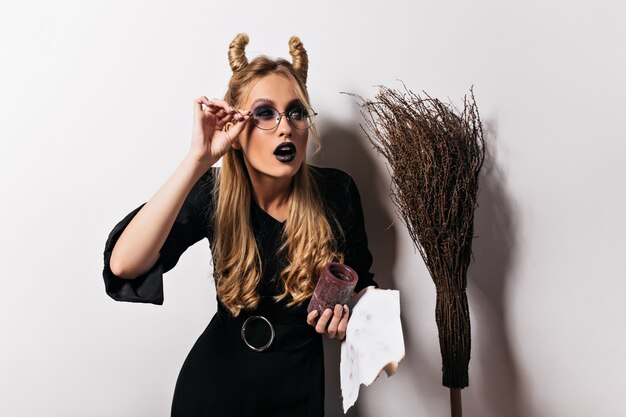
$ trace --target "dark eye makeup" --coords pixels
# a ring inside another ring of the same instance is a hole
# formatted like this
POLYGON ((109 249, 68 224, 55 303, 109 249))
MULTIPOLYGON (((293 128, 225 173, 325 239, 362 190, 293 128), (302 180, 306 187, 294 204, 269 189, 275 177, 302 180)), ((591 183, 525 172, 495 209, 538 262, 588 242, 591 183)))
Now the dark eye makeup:
POLYGON ((265 105, 261 105, 254 109, 253 113, 255 117, 263 118, 267 119, 275 117, 275 110, 270 106, 265 105))
POLYGON ((298 104, 299 105, 294 106, 289 110, 289 114, 290 114, 295 117, 304 117, 308 115, 308 111, 305 107, 298 104))
POLYGON ((293 105, 288 109, 288 112, 297 112, 302 115, 306 115, 307 111, 305 107, 299 103, 297 103, 293 105))
MULTIPOLYGON (((286 111, 289 112, 295 110, 293 109, 299 110, 306 111, 306 108, 298 101, 292 103, 287 107, 286 111)), ((268 104, 261 104, 253 109, 253 112, 256 114, 258 111, 263 110, 275 110, 273 107, 268 104)))

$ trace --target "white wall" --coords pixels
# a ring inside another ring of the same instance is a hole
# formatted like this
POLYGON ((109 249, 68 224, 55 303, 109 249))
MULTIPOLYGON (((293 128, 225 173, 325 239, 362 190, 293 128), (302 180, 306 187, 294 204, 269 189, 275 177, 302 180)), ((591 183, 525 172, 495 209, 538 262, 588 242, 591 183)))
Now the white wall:
MULTIPOLYGON (((249 33, 248 57, 261 53, 288 58, 287 39, 292 33, 300 36, 310 55, 309 89, 327 143, 318 164, 341 168, 353 174, 361 190, 376 275, 381 284, 401 290, 407 354, 396 377, 383 376, 363 392, 351 417, 447 416, 448 392, 441 386, 440 361, 434 315, 434 287, 389 201, 389 177, 383 162, 355 126, 360 121, 352 100, 340 90, 373 97, 378 83, 400 89, 400 78, 414 91, 459 100, 473 85, 492 151, 484 173, 476 222, 475 261, 470 268, 469 287, 473 335, 470 386, 462 392, 466 417, 626 416, 623 375, 626 365, 624 233, 626 229, 624 102, 626 95, 626 6, 616 1, 497 1, 273 2, 23 1, 0 2, 0 156, 2 289, 0 296, 0 416, 168 417, 175 381, 185 356, 215 311, 206 240, 192 247, 165 279, 165 305, 159 306, 115 302, 105 295, 101 274, 103 242, 116 222, 158 190, 186 152, 190 137, 193 99, 200 95, 221 97, 229 77, 226 48, 238 31, 249 33)), ((329 371, 327 416, 340 416, 337 386, 329 371)))

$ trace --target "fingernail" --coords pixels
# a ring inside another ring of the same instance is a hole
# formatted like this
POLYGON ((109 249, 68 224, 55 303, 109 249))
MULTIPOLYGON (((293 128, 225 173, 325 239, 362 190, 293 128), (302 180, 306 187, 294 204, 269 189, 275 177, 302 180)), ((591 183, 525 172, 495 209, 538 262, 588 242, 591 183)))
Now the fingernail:
POLYGON ((349 306, 345 305, 343 307, 344 312, 347 312, 348 311, 348 307, 349 306))

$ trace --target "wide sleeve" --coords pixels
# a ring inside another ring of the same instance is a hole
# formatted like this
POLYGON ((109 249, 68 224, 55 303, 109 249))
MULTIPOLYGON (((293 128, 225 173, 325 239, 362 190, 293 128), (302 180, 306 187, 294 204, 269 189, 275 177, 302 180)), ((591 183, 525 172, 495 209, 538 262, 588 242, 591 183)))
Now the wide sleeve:
POLYGON ((146 203, 143 203, 125 216, 110 232, 105 244, 103 275, 106 293, 115 300, 120 301, 149 303, 163 305, 163 274, 173 268, 187 248, 209 235, 207 218, 210 200, 210 170, 202 176, 194 186, 185 200, 161 249, 159 258, 152 268, 140 276, 133 279, 125 279, 117 276, 110 270, 110 261, 112 250, 122 233, 133 218, 146 203))
POLYGON ((373 262, 373 258, 368 246, 368 241, 365 226, 360 194, 356 185, 352 177, 346 174, 347 178, 346 193, 347 199, 346 216, 346 220, 344 229, 346 240, 344 256, 345 256, 344 263, 354 269, 357 273, 359 278, 355 291, 358 293, 361 289, 371 286, 380 287, 374 280, 374 275, 370 270, 373 262))

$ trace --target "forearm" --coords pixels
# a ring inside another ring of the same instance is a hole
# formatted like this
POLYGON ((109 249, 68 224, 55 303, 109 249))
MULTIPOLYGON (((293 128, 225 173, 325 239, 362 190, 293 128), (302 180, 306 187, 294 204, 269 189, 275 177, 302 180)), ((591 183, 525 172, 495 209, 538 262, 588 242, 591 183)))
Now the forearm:
POLYGON ((136 214, 121 234, 112 251, 110 262, 111 271, 120 278, 134 279, 152 268, 160 256, 159 252, 167 237, 185 200, 194 185, 200 178, 213 164, 200 163, 189 155, 184 158, 170 177, 136 214))

